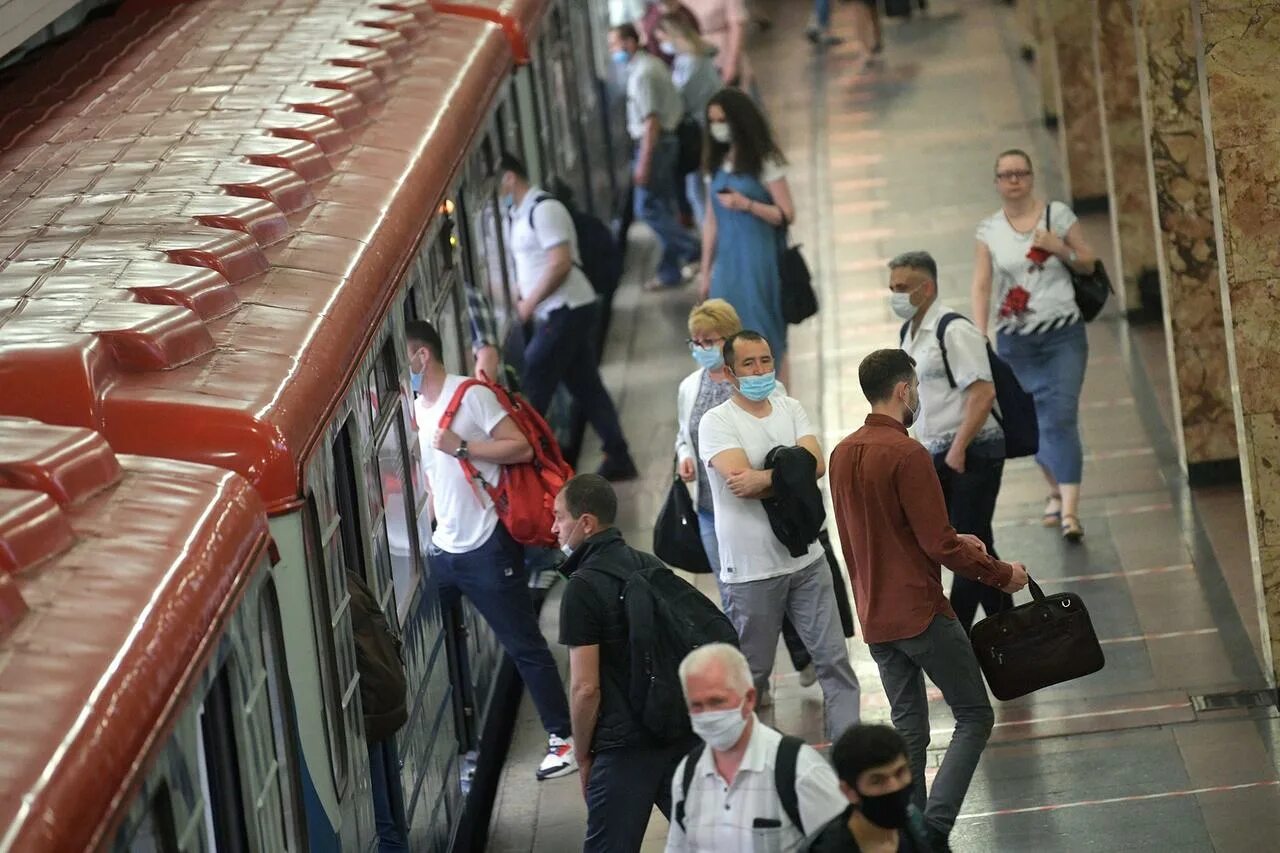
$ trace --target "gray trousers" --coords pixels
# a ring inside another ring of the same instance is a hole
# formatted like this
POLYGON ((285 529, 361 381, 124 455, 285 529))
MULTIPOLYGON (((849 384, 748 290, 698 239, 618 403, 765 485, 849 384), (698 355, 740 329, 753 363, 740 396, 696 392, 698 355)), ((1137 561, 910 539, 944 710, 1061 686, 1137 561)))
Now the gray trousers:
POLYGON ((839 618, 829 566, 824 555, 809 565, 787 575, 761 580, 722 584, 722 595, 726 613, 739 633, 741 650, 748 661, 758 693, 767 687, 772 669, 784 614, 788 616, 810 654, 824 694, 827 736, 832 741, 860 719, 860 687, 849 661, 847 646, 839 618))
POLYGON ((913 776, 913 801, 934 827, 948 834, 954 824, 994 724, 994 716, 981 671, 965 631, 957 620, 938 614, 924 632, 912 638, 870 645, 870 652, 877 665, 890 702, 892 722, 906 742, 913 776), (942 693, 954 717, 955 726, 950 743, 927 798, 925 776, 927 749, 930 742, 929 708, 924 679, 926 674, 942 693))

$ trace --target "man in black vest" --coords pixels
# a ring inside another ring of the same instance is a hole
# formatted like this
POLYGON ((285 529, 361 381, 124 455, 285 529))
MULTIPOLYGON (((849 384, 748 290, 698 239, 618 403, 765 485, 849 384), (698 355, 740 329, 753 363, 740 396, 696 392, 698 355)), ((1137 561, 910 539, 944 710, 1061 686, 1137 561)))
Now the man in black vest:
POLYGON ((672 744, 658 744, 639 722, 629 700, 631 667, 627 625, 621 599, 623 581, 593 567, 629 573, 644 563, 657 559, 631 550, 616 527, 617 498, 609 482, 597 474, 581 474, 569 480, 556 498, 554 530, 568 559, 561 569, 569 578, 561 601, 560 642, 570 648, 570 711, 584 798, 589 811, 584 851, 639 851, 654 804, 669 817, 672 773, 694 742, 692 738, 672 744))

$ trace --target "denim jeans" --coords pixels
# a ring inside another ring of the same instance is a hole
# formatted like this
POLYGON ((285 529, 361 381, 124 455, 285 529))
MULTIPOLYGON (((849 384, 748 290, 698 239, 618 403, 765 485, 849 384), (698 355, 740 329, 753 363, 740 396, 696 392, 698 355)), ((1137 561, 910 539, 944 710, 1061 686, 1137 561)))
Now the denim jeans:
POLYGON ((367 744, 368 751, 375 822, 379 853, 408 853, 409 849, 406 836, 402 789, 399 765, 393 736, 380 742, 367 744))
POLYGON ((1035 460, 1050 472, 1058 483, 1072 485, 1081 482, 1083 454, 1078 425, 1079 402, 1088 356, 1088 344, 1084 323, 1075 323, 1043 334, 1000 334, 997 338, 997 352, 1010 364, 1023 388, 1034 397, 1039 429, 1039 450, 1035 460))
MULTIPOLYGON (((1004 462, 1003 455, 989 455, 972 446, 967 451, 964 472, 956 472, 945 463, 945 453, 934 454, 934 462, 946 503, 950 522, 958 532, 975 535, 984 542, 991 556, 997 556, 994 544, 992 521, 1001 484, 1004 462)), ((972 626, 978 605, 982 605, 986 615, 990 616, 1012 607, 1012 596, 998 589, 956 574, 953 579, 950 600, 957 617, 966 631, 972 626)))
POLYGON ((700 234, 706 215, 706 184, 700 171, 695 170, 685 176, 685 193, 688 199, 698 231, 700 234))
POLYGON ((662 133, 652 151, 647 186, 635 186, 633 200, 635 218, 645 222, 657 235, 663 250, 658 269, 658 279, 663 285, 672 286, 680 284, 682 264, 699 257, 700 245, 680 224, 678 214, 679 179, 676 173, 679 149, 679 143, 674 133, 662 133))
POLYGON ((869 645, 870 652, 878 667, 890 703, 892 723, 906 741, 913 778, 913 803, 924 811, 928 822, 944 833, 950 833, 994 724, 994 716, 981 672, 967 635, 957 620, 939 614, 921 634, 911 638, 869 645), (942 693, 954 717, 956 727, 930 792, 926 798, 925 772, 930 733, 929 707, 924 680, 926 674, 942 693))
POLYGON ((521 547, 500 523, 485 544, 469 552, 453 554, 433 546, 429 549, 430 564, 439 585, 442 608, 447 612, 460 594, 471 602, 493 631, 506 652, 513 660, 548 733, 568 738, 571 733, 569 710, 563 683, 535 614, 521 547))
POLYGON ((588 814, 584 853, 636 853, 640 850, 654 804, 669 818, 671 809, 672 778, 677 765, 696 742, 689 740, 665 747, 646 745, 604 750, 594 755, 586 792, 588 814))
POLYGON ((595 343, 599 309, 596 302, 575 308, 561 307, 549 313, 544 320, 536 321, 523 355, 522 388, 532 405, 540 412, 545 413, 557 386, 562 382, 600 437, 606 455, 627 456, 628 450, 615 406, 600 376, 595 343))
POLYGON ((814 5, 814 17, 818 27, 824 30, 829 29, 831 20, 831 4, 830 0, 815 0, 814 5))

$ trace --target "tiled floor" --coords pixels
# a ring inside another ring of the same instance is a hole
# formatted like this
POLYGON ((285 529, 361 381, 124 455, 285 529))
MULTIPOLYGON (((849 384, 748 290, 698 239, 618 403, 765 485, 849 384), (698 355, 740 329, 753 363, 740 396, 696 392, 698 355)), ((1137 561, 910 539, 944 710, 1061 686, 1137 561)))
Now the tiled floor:
MULTIPOLYGON (((1091 356, 1082 409, 1085 462, 1084 546, 1069 547, 1037 524, 1046 486, 1026 460, 1008 464, 997 517, 997 547, 1007 557, 1023 560, 1047 589, 1071 588, 1085 598, 1108 657, 1107 667, 1096 675, 997 706, 997 726, 952 839, 957 851, 1280 850, 1280 786, 1275 759, 1280 726, 1272 710, 1196 712, 1191 696, 1265 685, 1258 662, 1257 617, 1239 487, 1188 491, 1177 466, 1170 434, 1168 378, 1160 327, 1133 328, 1109 315, 1089 327, 1091 356)), ((823 309, 817 318, 791 331, 792 389, 821 424, 826 449, 860 424, 867 410, 856 380, 857 363, 868 351, 893 344, 899 324, 887 309, 885 260, 906 249, 926 248, 939 259, 943 300, 967 312, 975 224, 998 205, 989 180, 996 151, 1023 146, 1035 157, 1040 189, 1052 193, 1060 186, 1055 141, 1038 123, 1031 69, 1018 59, 1011 12, 988 0, 933 2, 928 18, 886 23, 883 63, 867 68, 850 47, 815 55, 800 36, 806 3, 773 3, 777 27, 752 45, 767 105, 790 162, 790 183, 802 214, 794 231, 816 272, 823 309)), ((693 366, 681 341, 693 293, 643 294, 633 281, 619 292, 605 368, 644 477, 622 487, 622 529, 632 543, 645 548, 670 477, 676 384, 693 366)), ((545 741, 527 698, 493 812, 491 851, 567 851, 580 848, 585 816, 576 778, 534 783, 533 770, 545 741)), ((768 722, 817 742, 822 738, 820 688, 800 688, 783 653, 768 722)), ((849 649, 864 690, 864 718, 887 721, 889 709, 865 645, 855 637, 849 649)), ((945 706, 935 696, 933 764, 940 758, 952 725, 945 706)), ((1109 231, 1105 217, 1090 217, 1084 227, 1105 258, 1109 231)), ((655 811, 645 850, 661 850, 667 822, 655 811)), ((543 622, 554 640, 558 597, 554 591, 543 622)), ((839 5, 838 29, 847 28, 847 7, 839 5)))

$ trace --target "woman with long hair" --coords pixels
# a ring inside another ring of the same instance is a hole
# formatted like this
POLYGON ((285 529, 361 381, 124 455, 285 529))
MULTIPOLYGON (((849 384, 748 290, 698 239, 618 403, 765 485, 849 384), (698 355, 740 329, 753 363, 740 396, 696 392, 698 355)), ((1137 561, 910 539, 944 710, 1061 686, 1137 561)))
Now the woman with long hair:
POLYGON ((978 225, 973 287, 973 320, 985 334, 991 319, 993 288, 997 294, 996 311, 997 351, 1011 365, 1020 383, 1034 397, 1041 440, 1036 458, 1051 491, 1041 521, 1047 527, 1059 526, 1065 540, 1078 543, 1085 533, 1078 517, 1083 455, 1078 425, 1079 401, 1089 352, 1085 328, 1074 294, 1072 272, 1089 273, 1098 259, 1084 238, 1075 213, 1063 202, 1047 202, 1035 196, 1033 165, 1027 152, 1012 148, 997 156, 994 180, 1003 205, 978 225))
POLYGON ((786 324, 782 312, 779 254, 785 246, 786 228, 794 221, 795 209, 786 178, 786 161, 758 104, 740 89, 725 88, 712 97, 706 108, 707 134, 704 143, 703 173, 708 177, 707 209, 702 231, 702 264, 699 297, 722 297, 736 309, 745 328, 758 330, 769 342, 778 366, 777 377, 785 383, 789 377, 786 356, 786 324))

